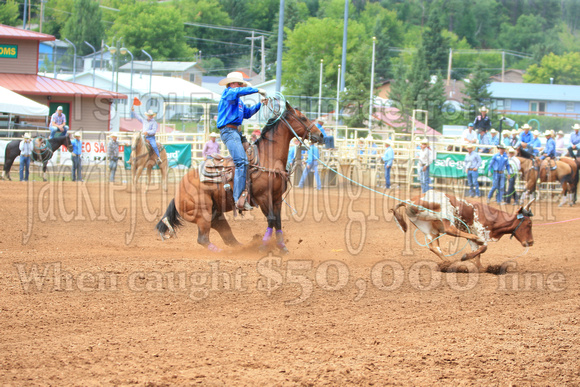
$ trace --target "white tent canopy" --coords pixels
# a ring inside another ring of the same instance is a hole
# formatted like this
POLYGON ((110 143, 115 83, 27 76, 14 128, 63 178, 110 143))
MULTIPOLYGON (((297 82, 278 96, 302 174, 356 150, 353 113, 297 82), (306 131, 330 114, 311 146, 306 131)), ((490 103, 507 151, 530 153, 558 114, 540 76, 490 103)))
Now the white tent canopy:
POLYGON ((49 112, 48 106, 43 105, 5 88, 0 85, 0 112, 13 114, 14 115, 39 116, 47 116, 49 112))

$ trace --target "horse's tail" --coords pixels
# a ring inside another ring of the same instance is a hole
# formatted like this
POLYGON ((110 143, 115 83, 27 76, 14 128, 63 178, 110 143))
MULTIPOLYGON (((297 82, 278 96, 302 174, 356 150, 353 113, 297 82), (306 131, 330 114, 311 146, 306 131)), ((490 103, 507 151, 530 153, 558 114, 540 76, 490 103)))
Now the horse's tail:
POLYGON ((405 207, 406 209, 407 203, 403 202, 398 204, 395 208, 390 210, 394 215, 395 220, 400 229, 405 233, 407 232, 408 228, 407 224, 404 219, 402 214, 398 211, 400 207, 405 207))
POLYGON ((170 235, 175 234, 175 230, 182 226, 181 217, 178 212, 175 205, 175 199, 172 199, 165 213, 161 219, 156 226, 156 230, 163 236, 169 231, 170 235))

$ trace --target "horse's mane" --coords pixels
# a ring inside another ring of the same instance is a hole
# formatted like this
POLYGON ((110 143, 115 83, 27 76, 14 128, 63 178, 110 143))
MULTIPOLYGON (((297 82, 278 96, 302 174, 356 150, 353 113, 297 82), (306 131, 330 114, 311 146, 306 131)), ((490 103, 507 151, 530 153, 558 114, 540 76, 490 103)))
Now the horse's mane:
MULTIPOLYGON (((263 140, 268 141, 272 141, 265 136, 271 132, 275 132, 280 125, 281 121, 286 119, 290 112, 295 112, 295 109, 291 107, 287 101, 286 103, 286 108, 283 113, 281 117, 274 117, 270 118, 264 127, 261 132, 260 138, 256 139, 256 144, 259 144, 263 140)), ((306 117, 301 117, 294 115, 295 118, 299 120, 307 120, 306 117)))
POLYGON ((131 146, 132 150, 135 150, 137 147, 139 141, 140 143, 141 137, 141 133, 136 131, 133 137, 131 146))

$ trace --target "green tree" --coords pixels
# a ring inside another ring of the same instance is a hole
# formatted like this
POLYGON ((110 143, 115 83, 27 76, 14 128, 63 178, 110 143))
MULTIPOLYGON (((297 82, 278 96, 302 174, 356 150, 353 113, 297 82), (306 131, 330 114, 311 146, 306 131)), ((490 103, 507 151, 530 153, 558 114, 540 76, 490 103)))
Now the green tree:
MULTIPOLYGON (((323 58, 324 62, 324 83, 328 85, 330 90, 336 90, 336 86, 338 66, 341 63, 343 20, 311 18, 304 22, 297 24, 293 31, 286 30, 287 36, 285 43, 286 51, 283 58, 283 84, 287 87, 294 87, 296 75, 305 69, 305 59, 311 56, 318 65, 323 58)), ((363 26, 353 20, 349 23, 348 34, 350 38, 347 43, 347 73, 354 57, 358 54, 357 49, 360 45, 362 37, 366 36, 363 26)), ((316 66, 317 75, 320 69, 316 66)))
POLYGON ((365 9, 359 16, 358 21, 366 27, 368 36, 373 36, 377 37, 376 48, 375 71, 377 79, 386 79, 392 77, 391 61, 395 56, 396 52, 392 51, 389 47, 399 47, 403 45, 404 34, 403 25, 397 18, 396 12, 383 8, 379 3, 366 3, 365 9))
MULTIPOLYGON (((186 22, 210 24, 227 26, 231 25, 232 21, 227 13, 222 7, 218 0, 183 0, 176 3, 176 5, 186 22)), ((230 40, 230 32, 211 28, 205 28, 186 25, 185 28, 186 39, 189 45, 196 48, 202 52, 204 57, 208 58, 214 55, 219 55, 223 54, 226 43, 221 43, 230 40)))
POLYGON ((449 49, 449 41, 442 35, 441 19, 439 11, 437 7, 433 7, 428 19, 427 28, 422 35, 422 44, 425 55, 426 65, 431 72, 440 71, 442 72, 446 70, 448 61, 449 49))
POLYGON ((14 0, 7 0, 4 4, 0 4, 0 24, 3 24, 11 26, 16 26, 18 23, 19 14, 18 5, 14 0))
POLYGON ((430 74, 426 64, 424 49, 421 46, 414 57, 411 67, 406 70, 404 62, 401 59, 395 69, 395 79, 391 85, 389 97, 393 102, 393 106, 398 108, 401 114, 400 121, 404 122, 409 129, 413 109, 426 110, 429 112, 428 117, 429 126, 437 130, 441 129, 443 122, 443 117, 442 110, 445 100, 443 81, 441 76, 433 77, 430 74))
POLYGON ((580 52, 572 52, 559 56, 552 53, 543 57, 539 66, 535 64, 528 67, 526 74, 524 74, 524 82, 531 83, 550 83, 550 78, 553 78, 553 82, 557 84, 580 85, 580 52))
POLYGON ((183 20, 179 11, 173 7, 162 7, 153 1, 133 3, 121 6, 119 14, 108 36, 115 36, 123 39, 123 44, 138 57, 144 59, 148 58, 140 52, 143 48, 156 60, 192 60, 195 51, 186 44, 183 20))
POLYGON ((306 58, 305 58, 303 66, 297 69, 297 73, 295 73, 293 77, 286 82, 287 88, 287 94, 301 96, 317 96, 319 92, 319 83, 320 61, 315 58, 313 54, 311 54, 306 58))
POLYGON ((72 10, 74 5, 74 0, 48 0, 45 9, 45 21, 43 24, 43 32, 54 36, 59 39, 62 37, 61 31, 64 30, 66 22, 70 16, 70 10, 72 10))
POLYGON ((472 73, 469 82, 466 82, 466 86, 464 92, 466 96, 464 100, 464 110, 468 111, 470 117, 475 117, 476 114, 480 107, 484 105, 489 107, 491 99, 491 93, 488 89, 489 84, 491 83, 489 76, 483 70, 484 66, 483 62, 477 61, 472 69, 472 73))
POLYGON ((341 94, 341 100, 349 114, 345 119, 346 126, 355 127, 365 127, 364 123, 368 120, 370 91, 371 50, 368 45, 363 45, 359 50, 358 55, 355 56, 345 77, 346 91, 341 94))
POLYGON ((63 32, 63 37, 67 38, 73 42, 76 46, 78 55, 84 55, 92 53, 92 49, 82 42, 87 41, 96 47, 100 46, 101 42, 105 35, 103 26, 101 20, 101 11, 98 3, 91 0, 74 0, 72 13, 65 25, 63 32))
POLYGON ((540 44, 545 42, 546 34, 542 26, 545 24, 545 20, 541 16, 531 15, 522 15, 517 19, 517 23, 513 26, 508 24, 502 24, 498 40, 503 43, 503 47, 509 49, 522 52, 528 52, 533 45, 540 44))

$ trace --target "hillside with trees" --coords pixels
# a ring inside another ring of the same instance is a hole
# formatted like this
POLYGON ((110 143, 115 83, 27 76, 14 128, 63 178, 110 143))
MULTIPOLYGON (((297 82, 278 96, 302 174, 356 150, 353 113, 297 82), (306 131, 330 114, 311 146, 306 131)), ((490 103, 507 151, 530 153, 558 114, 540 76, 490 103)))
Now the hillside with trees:
MULTIPOLYGON (((580 0, 349 0, 349 9, 346 77, 348 96, 358 101, 369 82, 361 73, 371 68, 372 37, 376 36, 375 86, 384 81, 403 76, 407 82, 415 82, 405 98, 416 104, 420 94, 424 104, 438 106, 440 97, 432 93, 443 88, 429 81, 433 75, 446 78, 449 51, 453 49, 453 79, 462 79, 470 75, 476 62, 478 71, 488 75, 500 73, 504 54, 506 67, 527 70, 526 82, 548 82, 551 77, 558 83, 580 84, 580 38, 580 0)), ((44 32, 79 43, 85 40, 100 48, 102 42, 110 45, 120 41, 137 55, 135 59, 143 59, 140 49, 145 49, 157 60, 199 61, 210 75, 222 75, 236 68, 248 68, 251 61, 254 73, 261 72, 259 40, 255 40, 254 58, 250 61, 250 36, 264 36, 266 47, 266 73, 271 79, 275 72, 279 0, 176 0, 163 2, 128 0, 47 0, 44 6, 42 23, 44 32)), ((338 65, 341 61, 345 0, 285 0, 283 83, 291 95, 318 96, 317 82, 321 59, 324 64, 324 96, 331 97, 336 95, 338 65)), ((22 25, 23 0, 0 0, 0 22, 11 25, 22 25)), ((40 23, 40 1, 30 0, 31 26, 38 31, 40 23)), ((82 55, 88 53, 86 45, 79 44, 82 55)))

